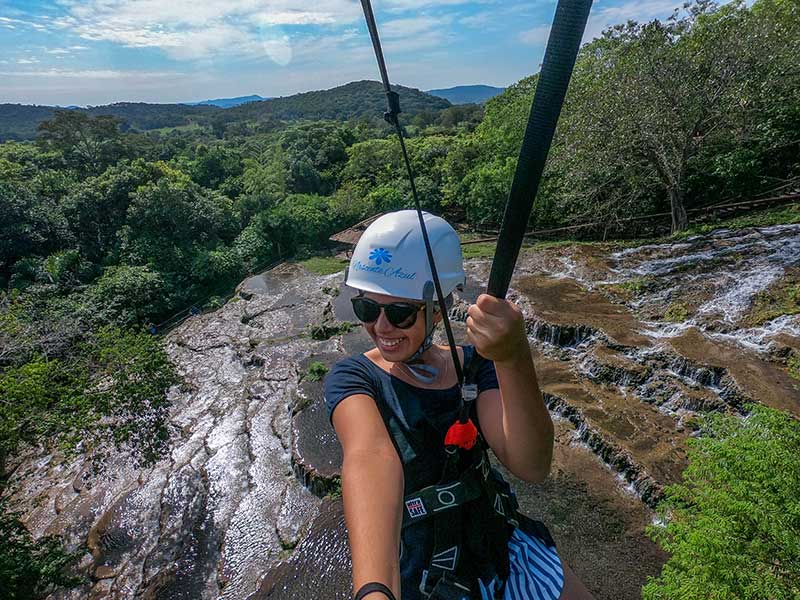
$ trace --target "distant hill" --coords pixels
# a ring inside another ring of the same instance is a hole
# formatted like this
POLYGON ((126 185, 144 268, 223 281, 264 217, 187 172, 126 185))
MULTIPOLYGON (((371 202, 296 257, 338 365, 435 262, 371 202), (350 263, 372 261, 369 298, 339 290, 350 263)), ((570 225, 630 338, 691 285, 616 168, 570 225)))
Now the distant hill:
POLYGON ((465 86, 459 86, 443 89, 429 90, 425 93, 446 99, 453 104, 480 104, 503 92, 505 88, 496 87, 484 85, 469 85, 465 86))
MULTIPOLYGON (((121 103, 76 109, 91 115, 112 115, 122 119, 126 129, 149 130, 198 123, 205 126, 221 118, 225 123, 271 119, 284 121, 301 120, 345 120, 364 117, 380 119, 387 108, 386 96, 380 83, 373 81, 357 81, 327 90, 307 92, 284 97, 248 102, 227 109, 208 104, 189 105, 176 104, 121 103)), ((57 107, 13 104, 0 104, 0 141, 34 139, 39 123, 52 117, 57 107)), ((417 89, 393 86, 400 95, 403 114, 409 116, 426 111, 440 111, 452 105, 445 99, 427 94, 417 89)))
POLYGON ((188 102, 180 103, 189 106, 194 106, 207 105, 216 106, 222 108, 229 108, 251 102, 261 101, 270 99, 256 95, 250 95, 231 98, 212 99, 199 102, 188 102))
POLYGON ((113 115, 123 120, 125 129, 149 130, 164 127, 173 127, 188 124, 192 122, 207 122, 215 114, 223 109, 212 106, 190 106, 174 104, 117 103, 109 105, 83 108, 66 108, 47 106, 35 106, 15 104, 0 104, 0 141, 35 139, 39 122, 51 119, 56 110, 77 110, 93 116, 106 115, 113 115))
MULTIPOLYGON (((326 119, 341 120, 364 117, 381 117, 387 108, 387 100, 382 84, 376 81, 364 80, 350 83, 327 90, 312 91, 243 105, 228 110, 226 116, 231 115, 253 118, 259 115, 269 115, 280 120, 297 120, 301 119, 316 120, 326 119)), ((451 105, 447 100, 428 94, 417 89, 400 86, 392 86, 400 95, 401 108, 404 114, 411 115, 426 111, 438 111, 447 108, 451 105)))

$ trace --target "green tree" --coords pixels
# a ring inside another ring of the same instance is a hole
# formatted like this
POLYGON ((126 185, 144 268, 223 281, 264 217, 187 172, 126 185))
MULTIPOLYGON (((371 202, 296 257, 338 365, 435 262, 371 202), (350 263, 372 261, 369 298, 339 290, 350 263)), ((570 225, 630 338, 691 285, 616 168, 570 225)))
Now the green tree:
POLYGON ((338 177, 338 172, 347 160, 347 149, 356 140, 350 129, 339 124, 323 121, 293 126, 281 133, 279 142, 284 151, 290 175, 289 186, 294 193, 328 195, 334 191, 338 177))
POLYGON ((215 293, 231 284, 230 259, 212 253, 225 251, 226 246, 234 240, 240 229, 230 199, 216 192, 201 188, 180 173, 174 172, 169 175, 141 187, 132 194, 126 217, 126 224, 119 230, 120 246, 120 262, 130 265, 147 265, 152 272, 160 273, 166 284, 165 306, 174 306, 195 300, 198 296, 215 293))
POLYGON ((659 509, 667 526, 652 525, 647 531, 671 556, 658 578, 650 579, 643 591, 644 600, 671 600, 678 598, 721 600, 728 598, 790 600, 800 597, 800 501, 796 492, 800 487, 800 422, 791 416, 762 406, 751 406, 748 418, 715 414, 706 418, 701 428, 704 436, 690 440, 689 465, 683 475, 683 482, 666 488, 666 498, 659 509))
POLYGON ((591 194, 601 187, 613 187, 614 182, 631 177, 632 165, 636 165, 638 180, 656 180, 669 201, 673 231, 684 229, 688 223, 685 209, 687 184, 691 164, 713 133, 726 127, 741 107, 743 89, 764 82, 764 73, 749 63, 763 41, 761 35, 747 35, 750 12, 739 0, 719 8, 707 0, 697 0, 665 21, 656 20, 645 24, 631 22, 608 29, 603 37, 582 48, 572 85, 564 134, 583 148, 579 158, 591 165, 602 165, 603 172, 582 179, 581 183, 591 194))
POLYGON ((150 464, 157 460, 164 449, 169 434, 167 416, 169 404, 166 392, 177 378, 158 339, 148 333, 103 326, 73 347, 72 354, 61 359, 49 359, 39 356, 18 367, 8 368, 0 374, 0 395, 4 400, 0 408, 0 464, 24 443, 49 445, 60 444, 69 450, 83 442, 85 453, 101 458, 110 447, 126 445, 140 462, 150 464))
POLYGON ((5 600, 37 600, 45 597, 57 587, 72 587, 82 582, 82 578, 73 576, 68 573, 77 563, 80 558, 80 552, 69 553, 63 548, 61 539, 55 536, 46 536, 35 541, 19 518, 23 515, 9 510, 5 499, 0 499, 0 589, 5 600))
POLYGON ((210 147, 201 144, 195 149, 196 159, 190 163, 188 173, 195 182, 204 187, 212 189, 221 189, 223 185, 242 175, 244 168, 241 155, 235 148, 227 147, 221 144, 217 144, 210 147))
POLYGON ((90 174, 98 174, 108 166, 114 164, 125 152, 119 127, 121 120, 110 115, 90 116, 84 112, 73 110, 56 110, 52 119, 41 123, 38 128, 38 142, 45 148, 57 150, 62 154, 68 165, 90 174))
POLYGON ((118 243, 117 232, 124 225, 132 194, 141 187, 157 180, 170 170, 164 163, 148 163, 141 159, 137 159, 130 163, 124 162, 108 169, 99 176, 88 178, 64 198, 60 207, 68 223, 69 228, 83 256, 96 264, 116 253, 118 243))
POLYGON ((354 144, 348 148, 348 161, 341 174, 342 183, 360 184, 369 186, 391 183, 402 174, 402 157, 395 139, 372 139, 354 144))
POLYGON ((153 271, 147 266, 133 266, 124 264, 107 267, 102 275, 95 283, 91 291, 94 301, 102 312, 103 320, 116 323, 122 326, 137 326, 152 320, 166 311, 165 300, 167 293, 167 287, 161 274, 153 271))
POLYGON ((328 238, 336 229, 340 225, 331 219, 330 200, 326 196, 295 194, 287 197, 284 201, 268 212, 268 216, 265 221, 266 229, 265 234, 275 246, 278 255, 282 257, 290 256, 298 252, 305 252, 317 248, 326 243, 328 238))
POLYGON ((39 198, 28 185, 21 183, 0 183, 0 212, 3 216, 3 225, 0 229, 0 277, 8 278, 15 263, 26 257, 46 255, 57 250, 67 237, 63 220, 58 206, 52 200, 39 198))

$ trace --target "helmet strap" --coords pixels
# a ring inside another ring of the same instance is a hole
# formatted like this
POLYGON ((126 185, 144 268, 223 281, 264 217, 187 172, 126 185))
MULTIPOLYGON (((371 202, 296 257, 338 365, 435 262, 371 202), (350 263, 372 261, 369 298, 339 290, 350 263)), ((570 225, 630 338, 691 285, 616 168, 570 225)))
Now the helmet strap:
POLYGON ((435 305, 434 300, 435 288, 433 282, 427 281, 423 288, 423 298, 425 302, 425 331, 426 335, 421 345, 411 357, 403 361, 413 376, 423 383, 429 384, 434 383, 438 375, 438 368, 426 364, 421 361, 421 356, 433 345, 433 335, 436 325, 434 318, 434 314, 435 305))

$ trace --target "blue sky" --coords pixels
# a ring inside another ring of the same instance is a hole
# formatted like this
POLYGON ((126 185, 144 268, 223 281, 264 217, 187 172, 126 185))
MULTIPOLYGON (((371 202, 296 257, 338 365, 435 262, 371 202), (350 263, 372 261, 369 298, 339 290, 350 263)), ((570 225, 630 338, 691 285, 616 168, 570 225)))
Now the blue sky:
MULTIPOLYGON (((175 102, 254 94, 277 96, 316 89, 325 89, 354 80, 379 78, 359 0, 5 0, 0 0, 0 103, 97 105, 120 101, 175 102)), ((538 70, 556 3, 548 0, 373 0, 392 82, 422 89, 440 88, 466 84, 506 86, 538 70)), ((599 35, 606 26, 631 19, 642 20, 667 17, 681 0, 595 0, 585 40, 599 35)))

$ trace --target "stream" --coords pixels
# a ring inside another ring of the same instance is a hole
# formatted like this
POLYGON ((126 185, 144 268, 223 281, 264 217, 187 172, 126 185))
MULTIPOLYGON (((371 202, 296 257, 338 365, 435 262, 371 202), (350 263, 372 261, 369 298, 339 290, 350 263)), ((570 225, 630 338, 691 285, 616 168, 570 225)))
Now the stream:
MULTIPOLYGON (((51 594, 55 599, 349 599, 349 559, 338 487, 341 451, 322 403, 322 383, 304 376, 312 361, 330 365, 349 354, 368 350, 370 340, 360 328, 338 332, 340 322, 354 321, 341 273, 321 277, 290 263, 244 281, 233 298, 216 312, 193 316, 166 336, 166 350, 185 383, 170 390, 172 439, 169 455, 152 467, 138 469, 124 451, 112 456, 102 473, 93 473, 90 458, 67 459, 59 454, 30 448, 9 482, 10 498, 34 536, 58 533, 71 546, 86 545, 81 567, 89 576, 84 586, 51 594), (312 339, 311 326, 328 326, 329 339, 312 339)), ((562 555, 599 599, 637 599, 647 576, 657 575, 666 556, 643 534, 666 484, 677 482, 687 463, 686 442, 695 432, 695 414, 714 409, 739 414, 749 401, 800 414, 800 381, 789 376, 785 362, 792 351, 800 354, 800 314, 775 316, 755 325, 754 310, 800 276, 800 224, 730 231, 722 229, 676 242, 625 248, 612 243, 575 245, 523 251, 508 295, 522 307, 540 384, 556 424, 556 449, 551 477, 539 486, 511 479, 525 513, 548 523, 562 555)), ((466 307, 486 285, 491 263, 487 258, 467 261, 468 284, 451 311, 457 338, 463 342, 466 307)))

